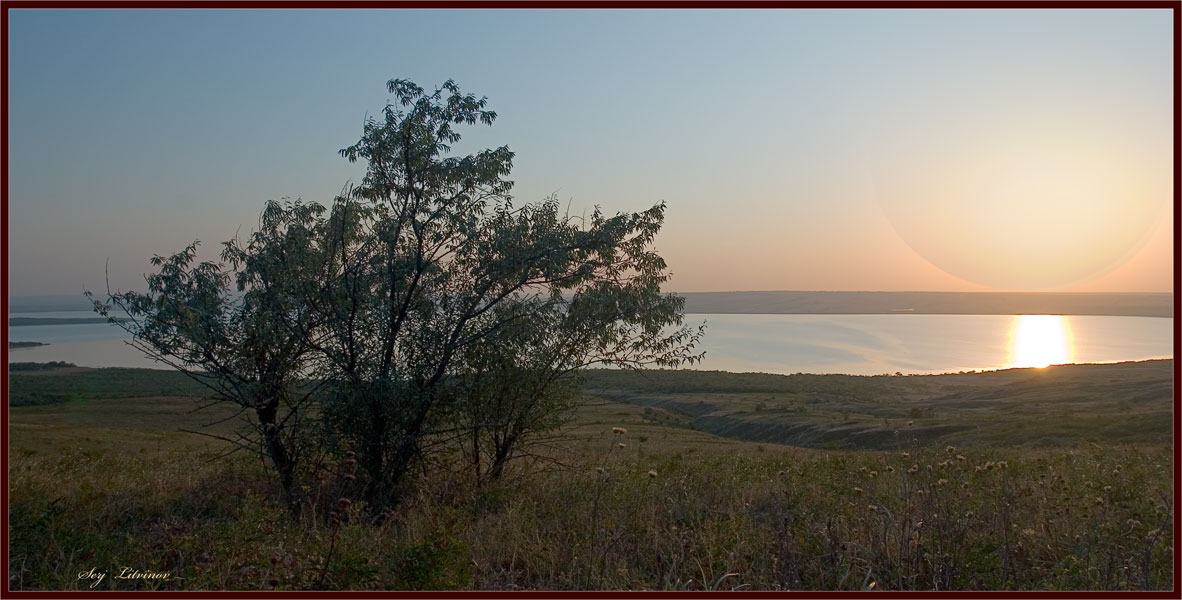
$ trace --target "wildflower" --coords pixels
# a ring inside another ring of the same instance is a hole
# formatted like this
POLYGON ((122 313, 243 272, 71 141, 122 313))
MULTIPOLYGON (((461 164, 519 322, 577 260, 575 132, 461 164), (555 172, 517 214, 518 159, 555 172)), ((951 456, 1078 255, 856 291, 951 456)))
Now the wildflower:
POLYGON ((908 473, 912 473, 913 474, 919 471, 919 466, 916 464, 914 464, 908 469, 908 473))
POLYGON ((355 480, 355 476, 352 474, 346 474, 342 477, 347 481, 351 481, 355 480))
POLYGON ((907 458, 911 457, 910 456, 910 453, 905 451, 903 452, 902 453, 902 457, 907 458))
POLYGON ((870 478, 874 478, 878 475, 877 471, 871 471, 869 472, 869 476, 870 478))
POLYGON ((613 427, 612 429, 612 433, 617 435, 626 434, 627 432, 628 431, 624 428, 620 427, 613 427))
POLYGON ((602 467, 596 467, 596 469, 595 469, 597 473, 605 473, 605 469, 602 467))
POLYGON ((653 478, 657 477, 658 473, 654 470, 649 470, 647 475, 651 478, 653 478))
POLYGON ((1130 527, 1131 528, 1141 527, 1141 522, 1135 519, 1129 519, 1127 522, 1130 527))
POLYGON ((1106 492, 1111 492, 1112 490, 1112 486, 1104 486, 1103 490, 1106 492))
POLYGON ((1161 530, 1162 529, 1156 529, 1149 531, 1146 536, 1146 539, 1152 539, 1156 537, 1160 534, 1161 530))
POLYGON ((975 466, 975 472, 980 472, 982 471, 982 467, 980 465, 976 465, 978 466, 975 466))
POLYGON ((993 468, 995 464, 993 461, 987 461, 983 466, 984 470, 989 470, 993 468))
POLYGON ((879 509, 877 505, 874 505, 870 504, 872 505, 867 505, 867 507, 870 511, 875 512, 879 509))
POLYGON ((957 453, 956 458, 958 461, 965 461, 966 459, 967 458, 963 455, 958 454, 957 453))
POLYGON ((946 449, 945 449, 947 453, 951 454, 955 453, 955 448, 952 446, 947 446, 946 449))
POLYGON ((338 502, 341 509, 346 509, 350 507, 352 503, 350 499, 346 498, 340 498, 338 502))
POLYGON ((889 465, 885 467, 885 471, 888 472, 894 472, 894 470, 893 466, 889 465))
POLYGON ((971 519, 975 516, 973 511, 969 511, 965 513, 965 518, 967 519, 971 519))
POLYGON ((625 448, 626 446, 626 444, 622 443, 618 443, 618 447, 621 448, 625 448))
POLYGON ((855 487, 853 491, 857 494, 863 494, 864 492, 864 490, 863 489, 859 487, 855 487))
POLYGON ((352 450, 350 450, 346 452, 347 459, 348 458, 353 460, 356 456, 355 452, 352 450))
POLYGON ((936 483, 937 486, 943 486, 947 484, 947 479, 941 478, 936 483))
POLYGON ((962 484, 962 488, 967 490, 968 489, 970 488, 970 484, 967 482, 966 482, 962 484))
POLYGON ((1028 536, 1033 537, 1037 536, 1038 532, 1032 529, 1028 528, 1025 528, 1022 533, 1028 536))
POLYGON ((914 422, 913 420, 908 420, 906 424, 909 427, 913 426, 914 422))
POLYGON ((997 466, 1000 469, 1005 469, 1008 465, 1007 461, 998 461, 997 466))

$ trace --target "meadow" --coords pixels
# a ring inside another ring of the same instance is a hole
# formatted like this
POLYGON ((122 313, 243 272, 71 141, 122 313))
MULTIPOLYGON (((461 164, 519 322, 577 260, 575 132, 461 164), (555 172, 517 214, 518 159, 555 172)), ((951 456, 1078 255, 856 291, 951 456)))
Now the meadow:
POLYGON ((560 436, 532 449, 502 480, 476 485, 460 460, 434 462, 417 475, 413 493, 378 523, 364 517, 348 462, 323 464, 303 488, 305 500, 298 517, 284 509, 278 486, 256 458, 226 452, 224 444, 192 431, 228 431, 224 410, 197 408, 200 391, 178 374, 162 371, 23 365, 10 371, 9 589, 224 589, 247 590, 341 589, 988 590, 1169 590, 1173 585, 1172 360, 933 376, 770 375, 683 371, 589 372, 584 401, 560 436))

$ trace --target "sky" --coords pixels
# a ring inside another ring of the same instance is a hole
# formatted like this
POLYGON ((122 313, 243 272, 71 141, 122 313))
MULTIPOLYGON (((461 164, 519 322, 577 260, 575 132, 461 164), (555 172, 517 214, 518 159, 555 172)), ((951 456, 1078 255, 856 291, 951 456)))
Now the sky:
POLYGON ((430 88, 452 78, 464 91, 487 97, 498 118, 493 126, 462 129, 467 150, 508 145, 514 152, 515 203, 534 202, 554 193, 573 213, 635 211, 667 201, 666 221, 654 244, 673 273, 665 291, 822 290, 1170 292, 1172 288, 1172 30, 1169 10, 1027 10, 10 10, 7 264, 11 295, 72 294, 88 289, 143 289, 151 255, 174 253, 196 239, 212 258, 219 242, 252 230, 267 199, 296 198, 326 203, 365 171, 336 153, 359 138, 365 116, 378 114, 387 101, 386 80, 403 77, 430 88))

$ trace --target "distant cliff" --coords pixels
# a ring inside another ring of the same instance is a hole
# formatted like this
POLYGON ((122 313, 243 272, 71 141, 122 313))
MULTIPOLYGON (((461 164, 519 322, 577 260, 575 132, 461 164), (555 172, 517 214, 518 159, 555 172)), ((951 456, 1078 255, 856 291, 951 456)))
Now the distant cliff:
POLYGON ((837 291, 747 291, 743 292, 698 292, 678 293, 686 299, 686 313, 743 314, 1047 314, 1173 317, 1173 295, 1169 293, 1062 293, 1040 292, 853 292, 837 291))

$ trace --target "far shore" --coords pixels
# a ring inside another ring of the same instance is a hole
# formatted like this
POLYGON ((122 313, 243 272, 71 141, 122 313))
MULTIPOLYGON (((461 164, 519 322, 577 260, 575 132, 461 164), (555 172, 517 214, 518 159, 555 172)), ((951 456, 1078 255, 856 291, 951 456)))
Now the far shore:
MULTIPOLYGON (((997 315, 1042 314, 1112 316, 1173 317, 1174 299, 1171 293, 1028 292, 893 292, 871 291, 728 291, 724 292, 672 292, 686 299, 685 312, 689 314, 992 314, 997 315)), ((29 313, 68 310, 86 311, 93 307, 75 296, 11 296, 9 310, 16 313, 29 313)), ((8 326, 103 323, 107 319, 97 316, 88 318, 54 318, 12 317, 8 326)))
POLYGON ((677 292, 686 299, 685 312, 689 314, 1001 314, 1040 314, 1118 316, 1172 317, 1174 312, 1173 294, 1167 293, 1085 293, 1019 292, 860 292, 838 291, 738 291, 734 292, 677 292))

